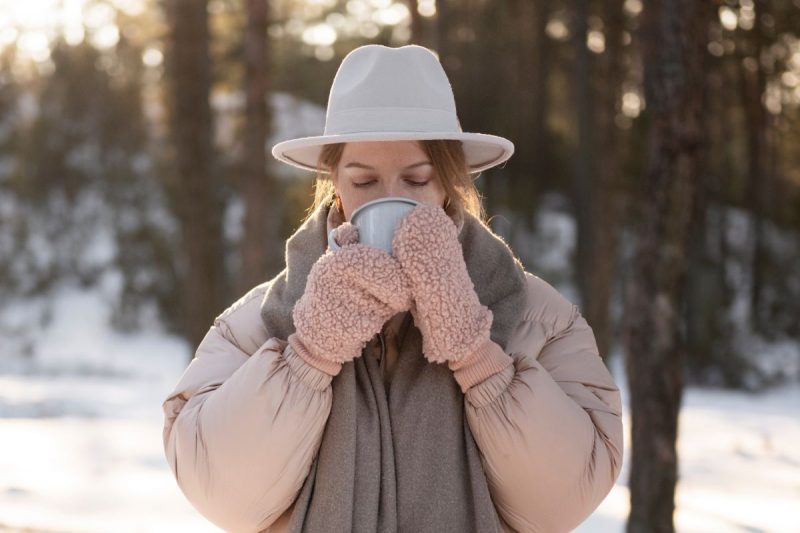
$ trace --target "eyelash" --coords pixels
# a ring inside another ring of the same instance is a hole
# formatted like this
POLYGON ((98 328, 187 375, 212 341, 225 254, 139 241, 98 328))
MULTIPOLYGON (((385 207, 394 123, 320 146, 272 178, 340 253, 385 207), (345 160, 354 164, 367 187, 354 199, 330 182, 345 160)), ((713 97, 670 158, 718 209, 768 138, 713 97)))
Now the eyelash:
MULTIPOLYGON (((371 185, 376 182, 375 181, 375 180, 372 181, 360 184, 354 183, 354 187, 358 188, 362 188, 371 185)), ((410 181, 411 185, 417 187, 421 187, 426 185, 430 182, 428 181, 420 183, 411 181, 410 181)))

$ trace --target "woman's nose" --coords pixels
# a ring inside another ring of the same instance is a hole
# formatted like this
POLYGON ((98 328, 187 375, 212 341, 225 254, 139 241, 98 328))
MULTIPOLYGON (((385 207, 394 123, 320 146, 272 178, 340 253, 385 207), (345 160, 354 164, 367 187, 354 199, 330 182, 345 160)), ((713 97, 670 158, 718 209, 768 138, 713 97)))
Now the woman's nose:
POLYGON ((386 196, 397 197, 407 197, 407 191, 403 190, 402 183, 396 181, 389 184, 385 187, 385 192, 386 196))

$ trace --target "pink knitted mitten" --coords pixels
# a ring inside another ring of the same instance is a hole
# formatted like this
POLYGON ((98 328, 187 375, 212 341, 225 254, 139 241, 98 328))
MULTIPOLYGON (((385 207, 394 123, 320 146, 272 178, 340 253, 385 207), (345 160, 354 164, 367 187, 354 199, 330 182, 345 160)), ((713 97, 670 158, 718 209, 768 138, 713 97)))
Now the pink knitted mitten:
POLYGON ((408 310, 411 304, 409 284, 397 260, 383 250, 355 242, 343 246, 337 251, 328 250, 318 259, 309 272, 304 293, 296 303, 292 314, 296 331, 289 336, 288 340, 297 354, 313 366, 331 375, 337 375, 342 365, 360 355, 367 341, 380 331, 384 323, 396 313, 408 310))
POLYGON ((454 222, 440 206, 423 204, 415 207, 401 219, 393 239, 393 251, 409 280, 414 300, 411 310, 415 322, 422 333, 424 355, 431 362, 447 362, 463 390, 506 368, 514 360, 489 339, 493 316, 491 310, 480 302, 468 273, 454 222))
POLYGON ((342 223, 333 230, 334 239, 339 246, 345 246, 343 245, 359 242, 359 238, 358 227, 348 221, 342 223))

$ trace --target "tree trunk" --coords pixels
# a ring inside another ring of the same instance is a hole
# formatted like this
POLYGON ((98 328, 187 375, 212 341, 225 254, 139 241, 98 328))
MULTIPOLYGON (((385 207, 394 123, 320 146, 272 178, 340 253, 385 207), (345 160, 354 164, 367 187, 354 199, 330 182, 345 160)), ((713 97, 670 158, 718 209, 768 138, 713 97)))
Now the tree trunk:
POLYGON ((763 234, 764 202, 763 195, 769 175, 765 168, 767 128, 767 112, 762 101, 766 88, 766 76, 761 60, 764 44, 762 18, 767 7, 765 0, 757 0, 754 6, 755 19, 752 32, 748 32, 751 38, 748 54, 741 56, 738 66, 742 96, 742 106, 745 112, 748 161, 745 204, 749 204, 752 219, 751 242, 752 255, 751 260, 751 288, 750 297, 751 321, 755 331, 763 334, 765 321, 761 311, 761 296, 763 281, 763 270, 766 253, 763 234), (753 65, 749 69, 746 65, 753 65))
POLYGON ((590 80, 592 65, 587 43, 588 0, 573 0, 573 33, 572 41, 575 58, 573 68, 572 86, 575 132, 572 189, 573 206, 577 228, 576 276, 579 293, 582 301, 580 306, 585 309, 585 300, 587 292, 585 272, 591 264, 595 236, 592 230, 593 222, 592 197, 593 190, 592 169, 594 164, 592 131, 595 124, 593 118, 592 94, 590 80))
POLYGON ((448 76, 453 75, 449 69, 449 57, 450 53, 449 44, 449 37, 451 24, 450 15, 450 10, 446 0, 436 0, 436 10, 434 30, 435 34, 436 49, 439 59, 443 66, 448 72, 448 76))
POLYGON ((512 92, 514 109, 510 109, 510 116, 513 121, 513 141, 518 148, 515 152, 513 170, 509 172, 510 184, 504 189, 503 204, 522 216, 522 224, 512 224, 512 240, 514 231, 529 231, 533 229, 531 206, 535 201, 540 181, 537 177, 547 175, 546 156, 548 152, 546 124, 547 93, 550 47, 545 30, 549 14, 549 4, 540 0, 515 0, 510 4, 512 21, 515 26, 515 37, 519 42, 516 53, 507 60, 513 71, 511 78, 514 83, 512 92))
POLYGON ((722 178, 736 174, 735 151, 739 148, 729 141, 734 127, 729 110, 739 106, 738 94, 728 89, 737 83, 729 77, 739 71, 735 61, 718 61, 710 62, 706 75, 705 89, 707 101, 706 124, 708 134, 708 146, 720 146, 719 160, 698 185, 691 231, 693 236, 687 275, 686 327, 688 359, 686 376, 689 384, 701 386, 737 386, 748 369, 736 348, 732 332, 733 324, 728 313, 735 291, 726 275, 725 266, 732 261, 727 243, 727 210, 726 181, 722 178))
POLYGON ((429 48, 435 48, 437 43, 434 36, 432 35, 430 19, 421 15, 418 10, 418 0, 407 0, 408 7, 411 21, 410 26, 411 33, 410 38, 410 43, 420 45, 429 48))
POLYGON ((182 236, 183 288, 185 315, 185 330, 189 341, 194 347, 201 341, 215 316, 224 309, 224 280, 220 190, 216 175, 213 151, 213 122, 210 104, 211 74, 209 54, 209 35, 206 2, 197 0, 167 0, 165 4, 170 31, 167 61, 170 101, 170 121, 177 167, 177 173, 171 199, 181 224, 182 236))
POLYGON ((626 530, 630 533, 672 532, 678 465, 676 445, 679 412, 682 400, 685 345, 681 332, 690 224, 703 157, 705 135, 703 129, 703 61, 705 54, 707 25, 712 12, 710 3, 682 0, 669 2, 655 0, 645 5, 641 29, 643 49, 645 95, 650 123, 648 132, 646 170, 642 181, 639 218, 636 224, 636 247, 627 288, 624 331, 626 373, 631 396, 632 448, 629 486, 631 509, 626 530))
POLYGON ((598 96, 596 131, 604 132, 596 141, 598 146, 597 157, 596 179, 589 180, 591 200, 587 206, 592 212, 582 234, 578 238, 587 237, 586 262, 577 266, 583 280, 582 284, 585 289, 583 296, 585 314, 594 331, 600 354, 604 357, 610 352, 612 335, 609 308, 611 293, 617 268, 618 237, 626 200, 623 191, 621 175, 621 132, 616 123, 616 115, 620 112, 621 92, 624 75, 623 54, 623 35, 625 16, 621 4, 615 0, 607 0, 604 4, 606 48, 597 64, 598 96))
POLYGON ((237 294, 243 294, 249 289, 265 280, 276 265, 267 263, 271 257, 283 260, 283 253, 273 253, 282 249, 278 241, 279 230, 278 205, 275 192, 276 185, 266 173, 266 163, 265 144, 271 124, 271 110, 268 105, 267 97, 269 93, 267 76, 269 55, 267 50, 268 0, 247 0, 247 23, 244 44, 244 52, 246 95, 246 112, 244 134, 244 170, 241 185, 244 208, 243 235, 241 243, 241 270, 238 280, 237 294))

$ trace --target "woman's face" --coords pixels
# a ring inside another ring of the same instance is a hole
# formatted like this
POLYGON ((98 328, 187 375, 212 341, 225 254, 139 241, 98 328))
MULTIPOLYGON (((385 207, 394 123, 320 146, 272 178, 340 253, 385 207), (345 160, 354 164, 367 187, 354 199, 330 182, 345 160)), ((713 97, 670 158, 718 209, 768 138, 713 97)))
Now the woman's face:
POLYGON ((351 213, 364 203, 384 197, 397 196, 409 198, 425 204, 443 206, 446 194, 426 154, 416 141, 371 141, 351 142, 346 144, 341 159, 332 177, 337 193, 341 198, 345 220, 350 220, 351 213))

